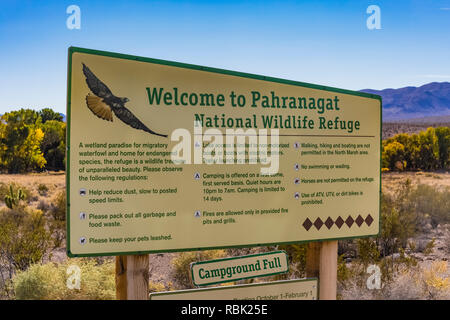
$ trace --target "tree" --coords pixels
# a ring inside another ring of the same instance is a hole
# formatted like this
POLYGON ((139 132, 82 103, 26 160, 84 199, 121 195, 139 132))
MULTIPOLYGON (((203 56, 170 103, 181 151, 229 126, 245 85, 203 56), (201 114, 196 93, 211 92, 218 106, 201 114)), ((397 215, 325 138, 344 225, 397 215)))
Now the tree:
POLYGON ((43 131, 39 128, 41 121, 37 112, 29 109, 20 109, 22 110, 5 113, 0 119, 0 168, 6 169, 11 173, 15 173, 43 168, 46 163, 46 161, 40 149, 40 144, 44 136, 43 131))
POLYGON ((450 127, 439 127, 435 129, 435 133, 438 141, 438 152, 439 156, 438 157, 439 165, 440 169, 449 169, 450 165, 450 127))
POLYGON ((412 134, 409 138, 406 145, 405 146, 406 150, 405 151, 405 156, 408 162, 407 164, 407 168, 411 170, 415 170, 421 168, 420 161, 420 148, 421 148, 418 134, 412 134))
POLYGON ((384 168, 385 167, 387 167, 392 170, 398 168, 398 162, 400 162, 403 168, 403 166, 405 149, 404 145, 396 141, 394 141, 384 146, 383 150, 382 159, 384 168))
POLYGON ((53 120, 61 122, 63 121, 63 116, 59 113, 56 112, 49 108, 45 108, 38 112, 38 113, 41 118, 42 122, 43 123, 47 123, 45 122, 53 120))
POLYGON ((437 168, 438 166, 439 150, 438 139, 435 133, 435 128, 430 127, 425 131, 419 132, 419 142, 420 148, 419 157, 420 167, 426 170, 432 170, 437 168))
POLYGON ((46 168, 54 170, 64 170, 65 166, 65 162, 66 134, 66 123, 54 120, 49 120, 42 124, 42 129, 44 133, 44 137, 40 144, 40 148, 44 155, 46 162, 46 168))

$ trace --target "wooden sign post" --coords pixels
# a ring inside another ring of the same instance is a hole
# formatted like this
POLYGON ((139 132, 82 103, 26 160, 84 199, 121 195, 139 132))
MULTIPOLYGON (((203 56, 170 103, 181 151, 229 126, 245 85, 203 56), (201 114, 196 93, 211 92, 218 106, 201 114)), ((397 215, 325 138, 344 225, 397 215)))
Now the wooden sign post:
POLYGON ((149 255, 125 255, 116 257, 116 300, 148 300, 149 290, 149 255))
POLYGON ((306 260, 306 277, 319 277, 319 300, 336 300, 337 284, 337 253, 338 241, 325 241, 323 242, 317 242, 309 243, 308 246, 306 260))

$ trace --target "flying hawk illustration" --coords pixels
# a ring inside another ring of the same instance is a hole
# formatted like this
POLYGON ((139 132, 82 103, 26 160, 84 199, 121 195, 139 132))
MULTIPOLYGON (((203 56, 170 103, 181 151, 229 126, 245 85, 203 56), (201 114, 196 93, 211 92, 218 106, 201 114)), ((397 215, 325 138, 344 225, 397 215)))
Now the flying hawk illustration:
POLYGON ((86 97, 86 103, 88 108, 98 117, 104 120, 113 122, 113 114, 123 122, 128 125, 136 129, 142 130, 151 134, 163 137, 167 137, 167 135, 154 132, 145 125, 129 110, 124 105, 130 100, 125 97, 123 98, 114 96, 108 87, 96 77, 94 73, 83 63, 83 72, 86 78, 86 82, 93 95, 89 93, 86 97))

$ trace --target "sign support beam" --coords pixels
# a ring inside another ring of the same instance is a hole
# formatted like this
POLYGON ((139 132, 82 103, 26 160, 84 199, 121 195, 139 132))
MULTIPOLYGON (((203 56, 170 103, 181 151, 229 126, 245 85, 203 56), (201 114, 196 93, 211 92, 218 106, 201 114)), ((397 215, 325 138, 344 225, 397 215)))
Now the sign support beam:
POLYGON ((323 242, 317 242, 309 243, 308 246, 306 258, 306 277, 319 277, 319 300, 336 300, 337 286, 337 257, 338 241, 325 241, 323 242))
POLYGON ((115 269, 116 285, 116 300, 148 300, 149 290, 149 255, 125 255, 123 256, 116 256, 116 265, 115 269))

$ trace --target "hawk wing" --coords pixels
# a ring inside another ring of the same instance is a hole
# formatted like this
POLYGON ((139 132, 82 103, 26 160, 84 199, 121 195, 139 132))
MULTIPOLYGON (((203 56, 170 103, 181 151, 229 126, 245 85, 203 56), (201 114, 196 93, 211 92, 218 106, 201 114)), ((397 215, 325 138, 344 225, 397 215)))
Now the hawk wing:
POLYGON ((116 108, 113 110, 116 116, 122 121, 126 124, 136 129, 142 130, 151 134, 152 134, 163 137, 167 137, 167 135, 157 133, 150 129, 145 125, 129 110, 124 106, 120 107, 122 108, 116 108))
POLYGON ((91 70, 83 63, 83 72, 86 78, 86 82, 90 90, 97 96, 103 99, 108 99, 114 97, 114 96, 110 90, 103 82, 99 80, 91 70))
POLYGON ((96 96, 88 94, 86 97, 86 103, 89 109, 96 115, 100 118, 109 121, 113 122, 113 117, 111 109, 102 99, 96 96))

